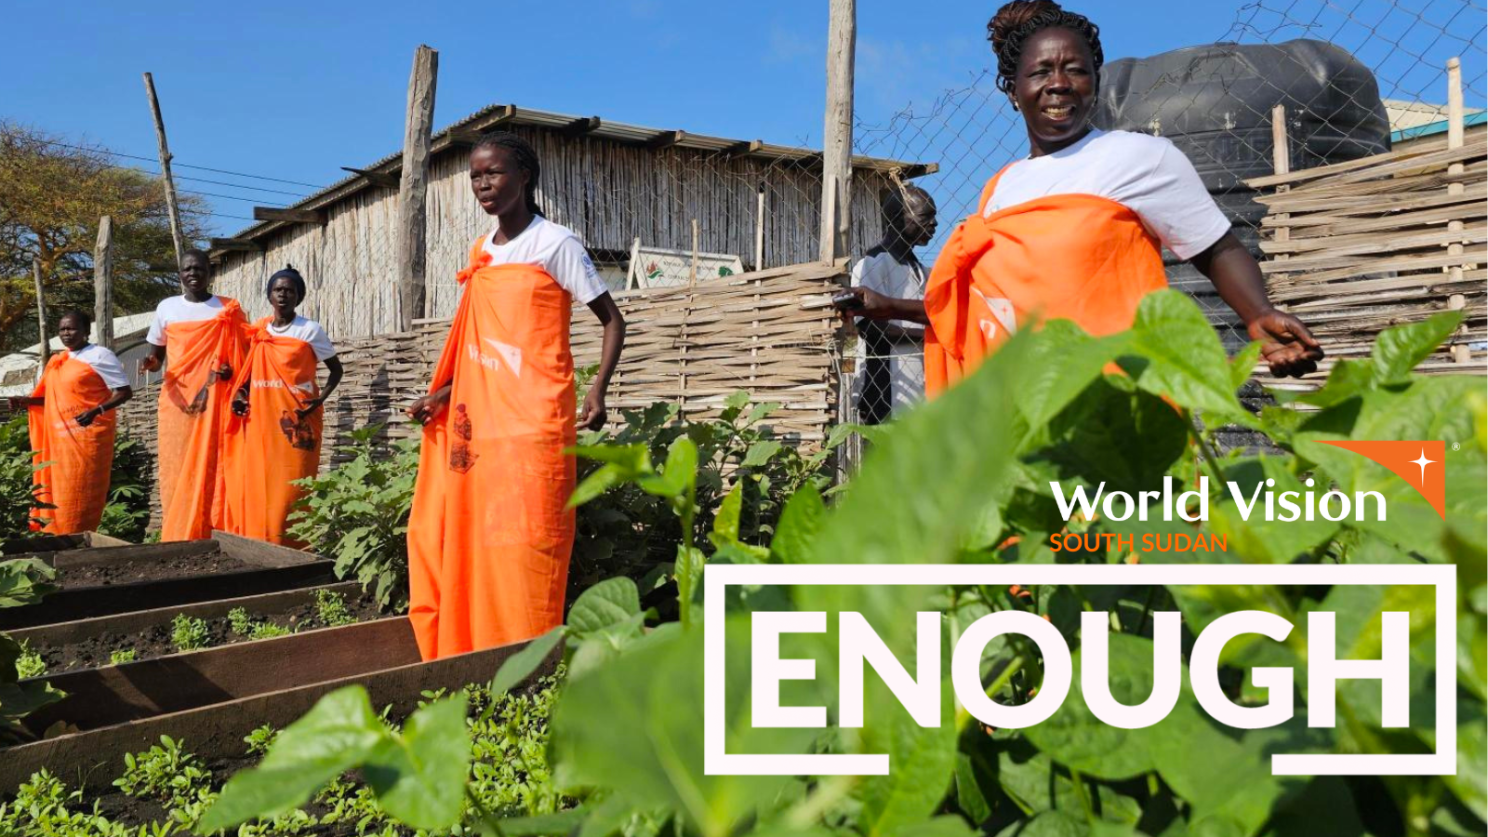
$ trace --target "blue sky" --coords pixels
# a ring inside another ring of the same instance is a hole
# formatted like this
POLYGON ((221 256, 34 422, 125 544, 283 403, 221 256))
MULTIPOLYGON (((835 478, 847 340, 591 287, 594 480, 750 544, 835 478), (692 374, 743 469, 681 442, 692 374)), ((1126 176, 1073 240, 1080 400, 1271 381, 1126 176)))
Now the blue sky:
MULTIPOLYGON (((201 2, 67 3, 21 0, 7 4, 7 75, 0 83, 0 116, 125 153, 154 157, 155 141, 139 73, 154 72, 177 162, 263 175, 319 186, 339 180, 341 165, 362 166, 399 145, 412 49, 425 42, 441 52, 436 124, 441 127, 493 101, 725 136, 816 146, 821 133, 826 5, 825 0, 759 0, 746 4, 660 0, 478 4, 424 2, 411 20, 408 4, 377 1, 211 4, 201 2)), ((1299 38, 1306 30, 1283 22, 1315 24, 1311 31, 1355 50, 1408 94, 1433 91, 1437 70, 1416 67, 1408 51, 1441 57, 1465 50, 1469 105, 1482 103, 1484 14, 1477 0, 1398 0, 1409 12, 1386 0, 1131 0, 1068 3, 1101 25, 1107 57, 1142 56, 1239 33, 1242 40, 1299 38), (1237 14, 1251 28, 1236 30, 1237 14)), ((921 107, 947 88, 965 84, 990 64, 984 28, 996 2, 858 0, 857 113, 862 121, 878 124, 909 104, 921 107)), ((184 180, 181 188, 250 199, 210 198, 214 213, 248 218, 253 204, 289 204, 297 197, 248 187, 304 194, 310 188, 181 168, 178 175, 231 182, 234 187, 184 180)), ((221 235, 246 224, 232 217, 217 217, 213 224, 221 235)))

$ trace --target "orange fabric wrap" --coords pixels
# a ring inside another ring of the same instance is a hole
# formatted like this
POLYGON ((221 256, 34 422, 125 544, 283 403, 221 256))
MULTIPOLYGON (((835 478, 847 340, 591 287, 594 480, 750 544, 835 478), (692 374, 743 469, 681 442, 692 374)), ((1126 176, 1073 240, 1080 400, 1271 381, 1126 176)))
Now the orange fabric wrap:
POLYGON ((285 538, 286 520, 304 491, 291 481, 314 476, 318 471, 323 429, 323 409, 319 407, 301 419, 297 410, 320 394, 316 381, 317 361, 311 345, 297 338, 273 334, 266 328, 272 318, 264 318, 249 329, 250 347, 242 369, 230 388, 232 394, 249 383, 249 415, 245 418, 230 414, 223 442, 221 468, 224 490, 221 518, 217 527, 227 532, 274 543, 296 545, 285 538))
POLYGON ((157 475, 163 512, 161 541, 197 540, 210 537, 215 503, 221 503, 222 476, 217 466, 223 430, 229 415, 230 382, 218 380, 217 369, 226 361, 236 374, 243 364, 246 319, 237 301, 219 296, 224 308, 211 320, 170 323, 165 327, 167 366, 162 383, 158 412, 158 438, 157 475))
MULTIPOLYGON (((1159 243, 1130 208, 1097 195, 1050 195, 1004 209, 984 218, 980 211, 957 226, 942 250, 926 283, 925 306, 930 325, 925 340, 926 387, 932 397, 970 372, 1032 315, 1044 320, 1069 319, 1093 335, 1102 336, 1130 328, 1142 296, 1167 286, 1159 243)), ((995 188, 995 176, 983 193, 983 206, 995 188)))
POLYGON ((545 270, 529 265, 488 266, 478 242, 462 278, 468 279, 431 385, 431 393, 448 383, 453 386, 447 409, 425 426, 418 479, 409 526, 410 617, 423 658, 428 660, 531 638, 561 624, 575 524, 574 511, 564 508, 575 482, 575 461, 562 450, 575 443, 575 393, 569 341, 571 298, 545 270))
POLYGON ((92 531, 98 527, 107 501, 114 450, 117 417, 112 410, 101 414, 86 429, 76 423, 76 416, 109 400, 111 391, 94 369, 64 351, 50 360, 32 396, 45 399, 43 405, 28 407, 29 431, 34 464, 51 463, 32 475, 38 500, 57 508, 33 510, 32 515, 45 521, 41 531, 56 534, 68 534, 92 531))

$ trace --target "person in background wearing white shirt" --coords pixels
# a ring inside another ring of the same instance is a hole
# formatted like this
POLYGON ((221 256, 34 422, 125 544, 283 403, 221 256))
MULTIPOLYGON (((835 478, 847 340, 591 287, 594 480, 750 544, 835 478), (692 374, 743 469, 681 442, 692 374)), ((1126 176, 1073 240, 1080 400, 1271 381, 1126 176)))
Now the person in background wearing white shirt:
POLYGON ((304 493, 296 481, 317 475, 323 434, 323 404, 340 383, 344 372, 335 348, 321 325, 296 313, 308 290, 304 278, 292 266, 272 274, 265 291, 274 313, 249 327, 250 348, 233 387, 232 414, 224 435, 221 466, 225 496, 215 528, 246 537, 291 546, 299 545, 286 535, 287 519, 304 493), (323 363, 329 373, 324 389, 317 387, 317 367, 323 363))
MULTIPOLYGON (((926 274, 913 249, 928 244, 936 232, 936 205, 929 194, 917 186, 898 183, 883 196, 884 234, 882 240, 854 265, 851 276, 854 295, 862 288, 889 297, 918 300, 923 298, 926 274)), ((923 325, 910 320, 895 319, 880 321, 863 319, 858 321, 864 367, 860 382, 859 422, 878 425, 924 399, 923 325)))
POLYGON ((577 235, 543 217, 535 197, 542 167, 533 146, 516 134, 501 132, 482 136, 469 156, 472 191, 482 210, 497 221, 493 230, 473 242, 467 267, 458 273, 462 296, 427 394, 413 403, 408 415, 424 425, 420 464, 408 531, 411 623, 423 658, 428 660, 537 637, 562 623, 576 518, 568 502, 574 488, 576 425, 597 430, 605 421, 605 394, 624 343, 625 321, 577 235), (570 320, 576 302, 586 306, 604 327, 599 367, 579 412, 569 340, 570 320))
POLYGON ((1084 16, 1063 10, 1054 0, 1015 0, 1002 6, 987 26, 997 62, 998 85, 1024 119, 1030 146, 1029 157, 1009 164, 986 184, 978 212, 961 224, 945 244, 927 282, 924 303, 865 292, 859 315, 874 319, 901 319, 930 324, 926 339, 927 388, 933 395, 967 374, 1029 318, 1069 319, 1094 336, 1108 335, 1130 328, 1143 295, 1167 287, 1160 249, 1164 246, 1196 267, 1242 319, 1274 376, 1300 376, 1314 371, 1323 350, 1300 320, 1271 306, 1257 262, 1235 236, 1192 165, 1169 140, 1138 133, 1096 130, 1091 124, 1103 56, 1097 27, 1084 16))
POLYGON ((65 350, 51 358, 32 396, 10 398, 11 409, 27 409, 34 462, 42 466, 32 474, 38 503, 53 507, 33 509, 34 527, 51 534, 70 534, 97 530, 108 498, 117 422, 115 410, 134 394, 118 357, 109 349, 89 343, 90 318, 78 310, 65 311, 58 324, 58 335, 65 350))
POLYGON ((246 317, 237 301, 211 293, 212 266, 207 253, 195 249, 184 254, 179 268, 183 295, 164 299, 158 306, 146 339, 152 346, 150 354, 141 362, 141 371, 156 371, 169 360, 162 379, 157 426, 157 483, 162 504, 161 541, 201 540, 210 537, 214 513, 219 505, 217 466, 222 434, 229 418, 230 384, 235 370, 240 367, 246 345, 246 317))

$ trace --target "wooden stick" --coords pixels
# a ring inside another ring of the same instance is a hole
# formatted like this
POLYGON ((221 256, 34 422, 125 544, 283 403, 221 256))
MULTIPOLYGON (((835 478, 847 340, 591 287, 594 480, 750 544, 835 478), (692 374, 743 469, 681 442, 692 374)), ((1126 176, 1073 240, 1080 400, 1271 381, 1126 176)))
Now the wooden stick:
MULTIPOLYGON (((1463 148, 1465 136, 1463 93, 1462 89, 1460 59, 1455 56, 1447 61, 1448 101, 1448 150, 1463 148)), ((1470 351, 1467 345, 1459 343, 1450 347, 1454 362, 1463 363, 1470 361, 1470 351)), ((1449 309, 1459 310, 1465 307, 1466 301, 1462 294, 1454 294, 1449 299, 1449 309)), ((1462 281, 1463 265, 1451 265, 1447 271, 1452 281, 1462 281)), ((1447 192, 1450 196, 1462 195, 1465 186, 1460 182, 1448 183, 1447 192)), ((1460 175, 1464 169, 1462 161, 1449 164, 1448 171, 1449 175, 1460 175)), ((1448 255, 1461 255, 1464 247, 1459 243, 1448 244, 1448 255)), ((1448 231, 1460 232, 1464 226, 1462 220, 1453 220, 1448 223, 1448 231)), ((1458 333, 1465 333, 1465 326, 1458 333)))
MULTIPOLYGON (((1278 176, 1290 174, 1290 153, 1286 120, 1286 109, 1284 104, 1276 104, 1271 111, 1271 121, 1273 145, 1273 171, 1278 176)), ((1276 217, 1279 225, 1273 237, 1274 242, 1284 244, 1290 241, 1290 229, 1286 224, 1289 218, 1287 213, 1279 213, 1276 217)), ((1289 191, 1291 186, 1283 184, 1274 189, 1278 193, 1289 191)), ((1288 256, 1284 253, 1276 256, 1277 261, 1287 260, 1288 256)))
POLYGON ((49 360, 49 344, 47 334, 45 301, 41 262, 39 258, 33 258, 33 274, 38 317, 39 351, 39 364, 37 378, 39 382, 49 360))
POLYGON ((847 255, 850 226, 851 165, 855 35, 855 0, 830 0, 830 9, 827 54, 827 85, 824 121, 822 217, 820 231, 820 259, 827 264, 847 255))
POLYGON ((700 228, 698 219, 694 218, 692 221, 692 256, 689 277, 689 286, 695 286, 698 277, 699 263, 699 250, 700 228))
POLYGON ((431 136, 437 79, 438 53, 425 44, 416 49, 408 90, 399 200, 399 224, 397 242, 398 287, 401 305, 399 312, 399 331, 410 331, 414 320, 425 317, 427 296, 426 274, 427 258, 426 210, 431 136))
POLYGON ((95 306, 92 342, 112 351, 114 338, 113 329, 112 269, 113 255, 113 224, 110 216, 101 216, 94 255, 95 306))
POLYGON ((755 260, 753 269, 757 271, 764 268, 764 244, 765 216, 766 201, 765 196, 765 184, 762 180, 758 188, 757 201, 755 239, 755 246, 754 250, 755 260))
POLYGON ((173 157, 169 151, 163 119, 151 73, 145 72, 143 77, 153 117, 157 137, 159 158, 165 190, 166 201, 176 257, 178 266, 184 256, 186 246, 183 237, 177 200, 170 164, 173 157))

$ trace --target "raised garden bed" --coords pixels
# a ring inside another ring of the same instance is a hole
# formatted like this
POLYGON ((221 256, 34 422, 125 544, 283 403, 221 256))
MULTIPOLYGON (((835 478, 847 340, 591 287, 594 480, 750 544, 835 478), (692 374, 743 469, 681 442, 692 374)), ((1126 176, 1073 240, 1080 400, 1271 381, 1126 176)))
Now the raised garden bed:
POLYGON ((10 636, 41 656, 49 675, 113 664, 113 654, 132 651, 131 663, 181 652, 174 625, 183 618, 197 623, 205 633, 205 647, 215 647, 262 638, 274 629, 289 632, 347 624, 322 612, 331 608, 321 601, 340 603, 345 621, 362 622, 383 617, 373 601, 362 597, 358 583, 345 583, 92 618, 13 631, 10 636), (233 618, 249 620, 253 629, 244 632, 233 618))
POLYGON ((64 535, 35 535, 7 541, 0 545, 0 554, 9 557, 42 553, 53 553, 93 547, 109 547, 132 546, 130 542, 94 532, 64 535))
POLYGON ((46 679, 69 696, 25 718, 30 734, 54 736, 0 750, 0 796, 8 793, 43 767, 75 788, 105 788, 124 754, 147 749, 164 735, 189 741, 192 752, 205 761, 241 758, 244 737, 265 723, 281 729, 302 715, 324 694, 351 683, 366 686, 376 707, 390 706, 395 713, 410 714, 426 691, 458 689, 469 683, 489 680, 507 657, 525 647, 524 642, 421 664, 408 619, 392 618, 108 667, 69 672, 46 679))
POLYGON ((335 580, 330 563, 308 553, 219 533, 210 540, 150 545, 86 547, 67 551, 32 553, 57 569, 59 591, 38 604, 0 610, 0 630, 9 631, 97 617, 279 591, 329 583, 335 580))

